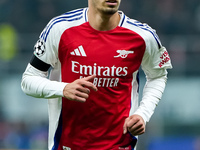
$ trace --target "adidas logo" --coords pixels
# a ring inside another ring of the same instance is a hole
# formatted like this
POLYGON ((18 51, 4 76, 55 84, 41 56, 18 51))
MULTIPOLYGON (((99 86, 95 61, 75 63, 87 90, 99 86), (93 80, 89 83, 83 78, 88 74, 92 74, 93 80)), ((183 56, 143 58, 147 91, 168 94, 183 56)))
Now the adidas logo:
POLYGON ((70 54, 76 56, 80 56, 87 57, 87 56, 84 50, 82 45, 80 46, 76 49, 73 49, 75 50, 70 53, 70 54))

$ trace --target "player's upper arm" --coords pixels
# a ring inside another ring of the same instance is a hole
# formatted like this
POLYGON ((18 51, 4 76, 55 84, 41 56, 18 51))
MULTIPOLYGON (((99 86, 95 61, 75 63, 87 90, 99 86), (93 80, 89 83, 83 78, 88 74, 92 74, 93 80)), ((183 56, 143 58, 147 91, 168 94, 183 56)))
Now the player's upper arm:
POLYGON ((48 71, 51 65, 44 62, 38 58, 34 55, 33 55, 31 60, 30 63, 32 66, 39 70, 44 71, 48 71))
POLYGON ((43 62, 50 65, 54 68, 54 67, 58 62, 58 51, 61 34, 60 29, 61 31, 60 26, 58 23, 56 25, 54 19, 55 21, 54 17, 47 25, 41 33, 39 37, 39 39, 36 43, 34 47, 34 55, 43 62))
POLYGON ((145 73, 148 78, 155 78, 167 75, 167 69, 168 69, 172 68, 171 61, 168 53, 166 49, 166 48, 161 45, 159 47, 158 43, 154 37, 150 34, 149 33, 149 38, 146 43, 146 50, 144 54, 144 56, 142 62, 142 69, 143 69, 145 73))

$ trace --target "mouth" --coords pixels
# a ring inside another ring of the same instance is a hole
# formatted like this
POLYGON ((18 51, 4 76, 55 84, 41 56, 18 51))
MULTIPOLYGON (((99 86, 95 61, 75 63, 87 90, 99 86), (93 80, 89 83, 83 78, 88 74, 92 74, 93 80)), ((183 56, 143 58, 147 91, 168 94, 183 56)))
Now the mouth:
POLYGON ((112 5, 113 6, 117 5, 118 1, 117 3, 117 0, 107 0, 106 3, 108 5, 112 5))
POLYGON ((118 1, 116 0, 106 0, 106 2, 116 3, 118 1))

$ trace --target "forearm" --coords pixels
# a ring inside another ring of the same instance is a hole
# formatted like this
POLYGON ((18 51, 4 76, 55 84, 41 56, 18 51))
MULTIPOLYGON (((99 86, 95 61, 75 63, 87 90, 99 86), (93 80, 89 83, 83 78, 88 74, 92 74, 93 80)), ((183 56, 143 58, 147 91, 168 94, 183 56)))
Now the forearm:
POLYGON ((51 81, 48 79, 47 78, 47 72, 40 71, 29 64, 28 65, 22 77, 21 86, 22 90, 28 95, 39 98, 49 98, 62 97, 63 95, 63 90, 67 83, 64 83, 55 81, 51 81))
POLYGON ((135 114, 141 115, 145 122, 148 122, 153 114, 155 109, 159 102, 159 101, 161 98, 165 88, 167 80, 167 76, 163 76, 158 78, 152 79, 147 79, 146 85, 145 86, 143 90, 143 95, 142 99, 138 108, 134 114, 135 114))

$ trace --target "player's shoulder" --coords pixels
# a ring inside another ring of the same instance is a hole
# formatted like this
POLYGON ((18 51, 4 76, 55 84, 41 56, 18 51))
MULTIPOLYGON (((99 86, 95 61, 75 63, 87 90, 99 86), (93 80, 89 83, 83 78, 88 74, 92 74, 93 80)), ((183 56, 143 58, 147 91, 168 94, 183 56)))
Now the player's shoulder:
POLYGON ((48 24, 49 25, 53 25, 65 22, 66 23, 73 23, 81 20, 85 21, 86 20, 85 18, 86 8, 79 8, 81 9, 77 9, 70 11, 67 12, 53 18, 52 18, 48 24))
POLYGON ((81 9, 76 9, 62 14, 51 19, 44 29, 40 36, 40 38, 47 39, 50 33, 54 33, 61 34, 67 29, 72 27, 77 26, 81 24, 86 22, 87 20, 86 16, 87 8, 79 8, 81 9))
POLYGON ((64 19, 65 21, 69 21, 69 22, 82 19, 84 16, 84 12, 88 9, 86 8, 80 8, 78 9, 77 9, 70 11, 64 13, 54 18, 55 19, 64 19))
POLYGON ((130 18, 126 16, 125 17, 123 27, 124 27, 135 32, 141 36, 147 41, 154 41, 152 42, 156 41, 156 43, 157 43, 159 47, 161 47, 161 43, 158 35, 157 34, 155 29, 154 29, 146 23, 143 23, 135 19, 130 18))

